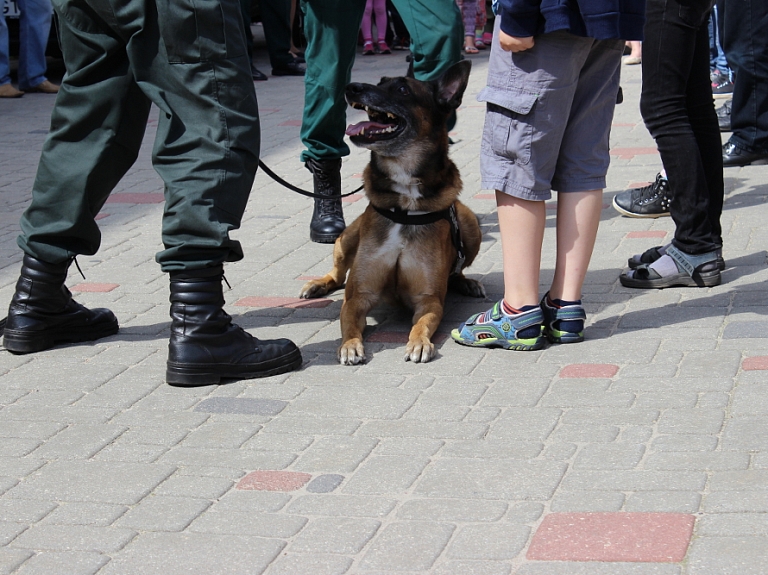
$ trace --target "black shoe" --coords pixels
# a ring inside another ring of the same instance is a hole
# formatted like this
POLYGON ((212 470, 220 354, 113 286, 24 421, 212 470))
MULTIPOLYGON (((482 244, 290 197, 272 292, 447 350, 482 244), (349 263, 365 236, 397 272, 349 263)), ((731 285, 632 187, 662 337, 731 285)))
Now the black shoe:
POLYGON ((723 163, 724 167, 730 167, 768 164, 768 152, 749 151, 728 140, 723 146, 723 163))
POLYGON ((317 243, 334 243, 336 239, 345 229, 345 224, 341 199, 341 169, 341 160, 318 160, 308 159, 304 165, 313 173, 314 193, 326 196, 337 196, 331 199, 314 198, 314 209, 310 226, 310 239, 317 243))
POLYGON ((74 301, 70 292, 64 284, 71 260, 58 264, 49 264, 25 254, 21 270, 4 328, 3 345, 11 353, 22 354, 43 351, 58 344, 91 341, 118 333, 118 321, 110 310, 101 308, 91 310, 74 301))
POLYGON ((254 81, 267 81, 268 79, 267 75, 262 72, 257 68, 253 65, 252 64, 251 69, 252 77, 254 81))
POLYGON ((613 199, 613 207, 621 214, 629 217, 644 218, 654 218, 670 215, 669 207, 672 196, 668 180, 659 173, 654 183, 641 188, 629 189, 615 195, 613 199))
POLYGON ((292 61, 277 68, 272 68, 272 76, 305 76, 305 68, 302 64, 292 61))
POLYGON ((713 95, 725 95, 733 93, 734 85, 728 76, 717 71, 713 76, 712 85, 711 83, 713 95))
POLYGON ((297 369, 302 363, 301 352, 293 342, 287 339, 259 340, 232 322, 230 316, 222 309, 224 304, 222 289, 223 271, 220 267, 186 272, 172 272, 170 284, 170 313, 172 320, 166 376, 167 383, 176 386, 195 386, 217 384, 223 379, 250 379, 280 374, 297 369))
POLYGON ((293 56, 293 61, 299 64, 303 64, 307 63, 305 58, 304 53, 296 53, 298 54, 291 53, 292 58, 293 56))
POLYGON ((721 132, 731 132, 731 123, 730 119, 732 103, 732 100, 728 100, 720 107, 716 109, 716 113, 718 120, 719 128, 721 132))

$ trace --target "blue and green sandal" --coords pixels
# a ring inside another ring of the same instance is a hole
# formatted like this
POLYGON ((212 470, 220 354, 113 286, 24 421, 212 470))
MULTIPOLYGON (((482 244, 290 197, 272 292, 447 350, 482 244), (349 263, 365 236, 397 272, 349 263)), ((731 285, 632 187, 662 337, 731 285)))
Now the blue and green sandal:
POLYGON ((543 313, 544 321, 543 331, 547 339, 552 343, 576 343, 584 340, 584 322, 586 318, 586 313, 580 302, 562 302, 558 300, 550 300, 548 292, 541 301, 540 305, 543 313))
POLYGON ((451 336, 455 341, 463 345, 478 347, 500 347, 506 349, 521 351, 527 351, 541 349, 545 343, 545 339, 542 334, 542 325, 544 318, 541 308, 537 306, 514 315, 507 315, 502 312, 502 301, 500 300, 488 311, 471 316, 467 321, 452 331, 451 336))

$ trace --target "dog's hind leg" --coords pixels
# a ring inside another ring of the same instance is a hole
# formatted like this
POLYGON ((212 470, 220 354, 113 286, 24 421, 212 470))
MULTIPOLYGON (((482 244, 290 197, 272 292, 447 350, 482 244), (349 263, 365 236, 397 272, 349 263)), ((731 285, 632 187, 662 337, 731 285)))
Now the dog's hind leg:
POLYGON ((320 279, 311 280, 302 287, 299 297, 307 299, 321 297, 335 290, 344 285, 347 273, 351 266, 357 252, 360 238, 360 224, 361 218, 357 218, 341 235, 334 244, 333 258, 334 262, 332 270, 320 279))
POLYGON ((430 339, 438 327, 443 315, 443 303, 437 295, 424 295, 415 300, 413 323, 406 349, 405 361, 421 362, 422 363, 430 361, 436 355, 435 346, 430 339))

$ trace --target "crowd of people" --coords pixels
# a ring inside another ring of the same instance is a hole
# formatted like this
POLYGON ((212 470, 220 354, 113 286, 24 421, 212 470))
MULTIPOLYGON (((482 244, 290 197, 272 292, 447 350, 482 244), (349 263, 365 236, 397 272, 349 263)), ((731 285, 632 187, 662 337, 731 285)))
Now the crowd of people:
MULTIPOLYGON (((583 341, 586 315, 580 296, 596 239, 609 160, 609 137, 614 108, 619 98, 621 61, 642 65, 641 115, 659 150, 664 169, 652 185, 618 194, 613 203, 623 215, 641 217, 671 215, 676 227, 673 241, 630 257, 620 283, 633 288, 718 285, 724 266, 720 218, 724 198, 723 166, 743 166, 768 160, 767 7, 756 0, 714 4, 713 0, 594 0, 585 14, 582 3, 550 0, 534 3, 516 0, 260 0, 272 76, 303 75, 305 89, 300 158, 312 175, 316 197, 308 235, 313 242, 333 243, 346 228, 341 200, 341 162, 350 151, 345 141, 346 105, 343 95, 356 55, 384 55, 406 43, 411 52, 409 74, 419 80, 432 81, 465 56, 490 47, 487 82, 478 99, 487 105, 480 155, 482 187, 495 190, 503 254, 504 296, 487 311, 473 315, 451 333, 459 344, 526 351, 541 348, 545 342, 568 344, 583 341), (539 294, 541 255, 546 218, 544 201, 558 192, 555 276, 546 294, 539 294), (712 95, 729 94, 733 97, 716 111, 712 95), (720 130, 731 130, 731 138, 722 146, 720 130), (299 18, 302 42, 296 42, 295 21, 299 18)), ((117 318, 107 309, 87 309, 73 300, 64 283, 74 257, 97 253, 101 239, 95 217, 119 180, 136 160, 151 103, 161 108, 153 162, 165 185, 166 207, 162 222, 164 248, 155 258, 170 278, 171 330, 166 378, 172 385, 198 385, 284 373, 302 365, 301 350, 289 339, 259 340, 237 326, 223 309, 223 264, 243 259, 242 246, 228 235, 240 225, 259 159, 260 131, 254 83, 268 78, 253 65, 249 0, 222 0, 182 10, 172 9, 173 0, 157 0, 151 12, 143 0, 88 0, 78 3, 54 0, 66 73, 57 97, 29 205, 21 219, 22 268, 5 326, 4 346, 13 353, 39 352, 58 344, 94 340, 118 332, 117 318)), ((45 91, 47 79, 28 65, 37 52, 28 50, 19 54, 19 91, 45 91)), ((0 90, 14 89, 0 66, 0 90)), ((50 0, 19 0, 24 19, 25 7, 50 0)))

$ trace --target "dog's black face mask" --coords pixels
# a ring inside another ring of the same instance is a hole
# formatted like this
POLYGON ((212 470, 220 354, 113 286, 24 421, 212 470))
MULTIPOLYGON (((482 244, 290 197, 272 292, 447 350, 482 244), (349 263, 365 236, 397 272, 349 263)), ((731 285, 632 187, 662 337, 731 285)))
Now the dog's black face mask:
POLYGON ((446 121, 451 112, 458 107, 467 84, 471 65, 469 61, 463 61, 454 65, 435 81, 423 82, 407 77, 383 78, 378 85, 355 83, 347 85, 345 94, 347 102, 353 108, 365 110, 370 119, 347 127, 346 133, 354 144, 384 156, 399 156, 408 152, 412 145, 424 146, 428 142, 436 144, 447 140, 446 121))

